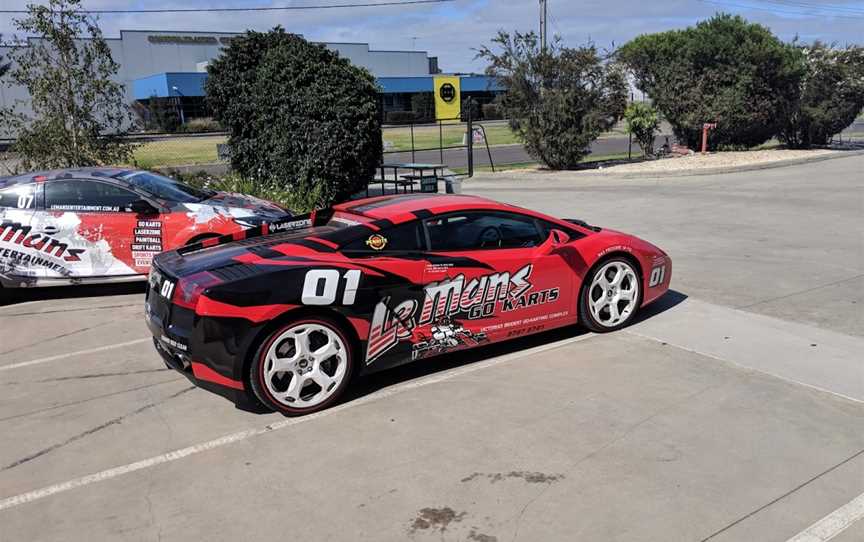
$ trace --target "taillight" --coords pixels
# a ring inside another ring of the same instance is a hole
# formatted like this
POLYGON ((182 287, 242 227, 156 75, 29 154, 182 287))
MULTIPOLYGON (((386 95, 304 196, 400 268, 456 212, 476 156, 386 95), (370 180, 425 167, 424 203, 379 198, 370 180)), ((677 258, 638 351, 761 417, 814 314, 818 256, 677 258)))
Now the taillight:
POLYGON ((202 293, 208 288, 219 284, 223 281, 209 272, 201 272, 178 280, 173 299, 175 305, 194 310, 202 293))

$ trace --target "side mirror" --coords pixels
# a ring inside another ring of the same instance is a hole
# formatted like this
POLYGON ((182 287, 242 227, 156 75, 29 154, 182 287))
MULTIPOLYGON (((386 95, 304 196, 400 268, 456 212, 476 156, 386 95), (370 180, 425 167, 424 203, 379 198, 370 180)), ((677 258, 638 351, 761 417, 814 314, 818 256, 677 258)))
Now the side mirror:
POLYGON ((570 238, 568 234, 561 230, 554 229, 550 231, 550 238, 554 246, 557 246, 565 244, 569 242, 570 238))
POLYGON ((563 231, 556 229, 551 230, 547 239, 539 248, 542 254, 549 254, 553 252, 558 248, 564 245, 570 241, 570 236, 563 231))
POLYGON ((147 215, 158 214, 160 211, 149 202, 143 199, 139 199, 132 202, 128 206, 131 211, 137 214, 147 215))

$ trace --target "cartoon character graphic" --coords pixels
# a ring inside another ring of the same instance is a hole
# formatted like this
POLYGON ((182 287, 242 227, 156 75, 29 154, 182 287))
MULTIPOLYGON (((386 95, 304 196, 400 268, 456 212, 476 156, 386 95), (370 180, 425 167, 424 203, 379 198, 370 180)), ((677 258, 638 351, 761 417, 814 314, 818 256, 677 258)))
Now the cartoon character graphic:
POLYGON ((462 323, 445 316, 435 322, 430 328, 431 339, 421 333, 419 341, 414 344, 412 351, 412 359, 416 360, 441 354, 454 349, 479 345, 488 341, 485 333, 475 333, 466 329, 462 323))

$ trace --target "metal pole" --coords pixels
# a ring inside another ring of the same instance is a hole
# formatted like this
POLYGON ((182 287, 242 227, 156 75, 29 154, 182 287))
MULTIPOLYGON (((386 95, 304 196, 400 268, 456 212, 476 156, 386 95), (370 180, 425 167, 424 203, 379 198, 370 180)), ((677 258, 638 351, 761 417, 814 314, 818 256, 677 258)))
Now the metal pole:
MULTIPOLYGON (((633 132, 628 129, 629 134, 628 155, 628 160, 632 160, 632 141, 633 137, 632 133, 633 132)), ((635 98, 634 93, 631 92, 631 103, 633 103, 635 98)))
POLYGON ((415 145, 414 128, 414 124, 412 121, 410 125, 411 139, 412 159, 412 163, 416 162, 415 153, 415 145))
POLYGON ((467 150, 468 154, 467 158, 468 170, 468 176, 469 178, 473 177, 474 171, 473 148, 473 127, 472 102, 473 98, 469 97, 467 101, 468 112, 467 123, 467 150))
POLYGON ((542 52, 546 52, 547 48, 548 32, 547 9, 547 0, 540 0, 540 33, 542 52))
POLYGON ((439 149, 440 159, 439 163, 444 163, 443 150, 443 120, 439 120, 439 149))

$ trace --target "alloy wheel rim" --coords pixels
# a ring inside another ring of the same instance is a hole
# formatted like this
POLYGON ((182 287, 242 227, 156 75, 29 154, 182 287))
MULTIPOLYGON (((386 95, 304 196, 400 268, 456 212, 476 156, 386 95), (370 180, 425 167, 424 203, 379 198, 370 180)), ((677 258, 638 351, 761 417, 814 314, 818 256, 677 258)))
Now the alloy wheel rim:
POLYGON ((337 390, 344 379, 347 371, 347 352, 344 342, 338 333, 323 324, 299 324, 282 332, 271 344, 266 353, 263 373, 265 386, 273 398, 281 404, 293 408, 307 408, 316 406, 327 400, 337 390))
POLYGON ((609 328, 615 327, 628 319, 635 309, 639 291, 639 282, 635 271, 628 263, 621 261, 614 261, 606 264, 595 274, 589 289, 589 308, 594 319, 599 325, 609 328))

